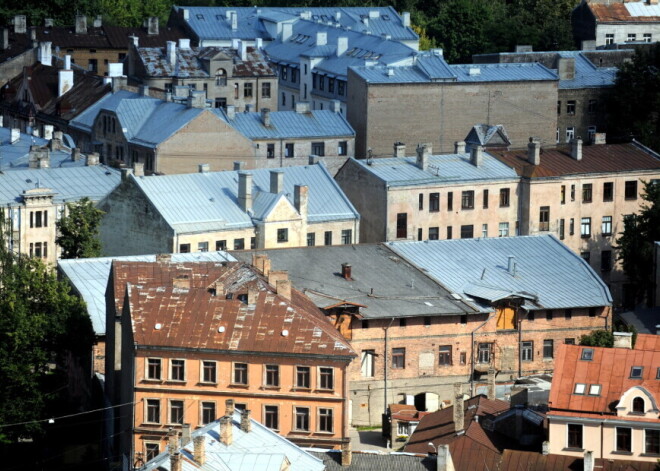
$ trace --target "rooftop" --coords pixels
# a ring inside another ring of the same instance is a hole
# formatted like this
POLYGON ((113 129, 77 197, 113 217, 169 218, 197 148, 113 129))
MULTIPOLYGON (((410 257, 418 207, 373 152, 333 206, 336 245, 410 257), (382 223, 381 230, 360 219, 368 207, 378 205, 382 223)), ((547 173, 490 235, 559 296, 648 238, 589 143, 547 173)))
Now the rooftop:
POLYGON ((87 48, 128 50, 129 36, 138 36, 140 45, 155 47, 162 45, 167 41, 175 41, 186 37, 183 31, 177 27, 167 27, 160 25, 157 34, 149 34, 147 28, 106 25, 99 27, 90 26, 91 17, 87 19, 87 32, 83 34, 76 34, 75 26, 53 27, 37 26, 37 41, 52 41, 53 48, 58 47, 62 49, 67 48, 87 48))
MULTIPOLYGON (((50 141, 42 138, 20 132, 17 140, 11 142, 11 129, 0 127, 0 171, 5 171, 29 168, 30 152, 31 146, 37 146, 42 147, 47 146, 50 141)), ((50 167, 54 168, 61 167, 78 167, 86 165, 86 159, 82 158, 75 161, 72 158, 71 148, 62 148, 49 151, 50 163, 50 167)))
POLYGON ((613 2, 606 4, 592 3, 587 3, 599 23, 633 23, 660 22, 660 5, 657 4, 653 5, 644 0, 639 1, 619 2, 613 2))
POLYGON ((341 451, 337 450, 328 450, 326 451, 310 451, 311 454, 322 460, 325 467, 325 471, 380 471, 384 470, 391 471, 436 471, 436 458, 428 455, 418 455, 402 453, 392 453, 384 454, 352 451, 352 457, 351 464, 347 466, 341 466, 341 451))

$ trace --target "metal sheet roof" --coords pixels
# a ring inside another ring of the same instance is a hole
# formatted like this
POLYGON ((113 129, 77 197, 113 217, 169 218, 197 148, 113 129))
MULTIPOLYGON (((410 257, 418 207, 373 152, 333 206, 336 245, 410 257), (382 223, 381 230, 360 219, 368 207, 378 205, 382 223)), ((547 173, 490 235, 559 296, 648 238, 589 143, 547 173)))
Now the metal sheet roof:
POLYGON ((542 65, 537 63, 514 63, 510 64, 480 64, 476 65, 468 64, 450 65, 451 70, 457 77, 457 82, 497 82, 520 81, 547 81, 558 80, 558 75, 549 69, 542 65))
POLYGON ((627 9, 631 17, 660 17, 660 5, 649 2, 643 0, 641 1, 624 3, 625 8, 627 9))
MULTIPOLYGON (((106 329, 106 303, 105 296, 111 265, 114 260, 152 262, 156 262, 156 255, 139 255, 135 256, 109 257, 81 259, 65 259, 58 261, 58 270, 64 274, 76 291, 85 301, 95 334, 101 336, 105 335, 106 329)), ((196 252, 194 253, 179 253, 171 254, 171 261, 176 262, 217 261, 235 261, 234 257, 224 252, 196 252)))
POLYGON ((537 296, 537 309, 560 309, 611 305, 612 298, 606 285, 587 263, 552 235, 529 236, 413 242, 391 242, 387 244, 393 251, 422 269, 453 291, 464 294, 467 287, 472 286, 477 282, 506 291, 530 293, 537 296), (515 276, 508 271, 509 256, 513 257, 516 263, 515 276))
MULTIPOLYGON (((31 146, 44 146, 48 144, 48 140, 23 133, 19 133, 19 139, 12 143, 10 139, 11 133, 10 128, 0 127, 0 171, 5 171, 19 169, 27 169, 29 165, 29 154, 31 146)), ((74 167, 85 166, 86 159, 82 158, 76 161, 71 160, 71 153, 70 149, 49 151, 50 163, 50 167, 74 167)))

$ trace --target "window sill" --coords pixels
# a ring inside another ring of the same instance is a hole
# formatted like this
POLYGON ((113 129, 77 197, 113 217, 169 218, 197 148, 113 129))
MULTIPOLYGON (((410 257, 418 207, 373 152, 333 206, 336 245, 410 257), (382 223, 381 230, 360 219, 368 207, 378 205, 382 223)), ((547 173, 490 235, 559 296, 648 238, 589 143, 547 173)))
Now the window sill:
POLYGON ((628 451, 612 451, 611 454, 619 455, 624 456, 632 456, 633 454, 632 452, 628 451))
POLYGON ((200 381, 202 382, 197 383, 198 385, 203 386, 216 386, 219 384, 216 382, 200 381))
POLYGON ((164 380, 160 379, 148 378, 146 378, 142 380, 143 383, 160 384, 164 383, 164 380))
POLYGON ((161 423, 153 422, 144 422, 140 425, 142 426, 149 427, 157 426, 161 426, 161 423))
POLYGON ((570 447, 566 447, 561 450, 563 451, 574 452, 578 452, 583 453, 585 449, 581 448, 570 447))
POLYGON ((330 431, 318 431, 314 432, 314 435, 318 435, 329 436, 334 435, 334 432, 330 431))
POLYGON ((334 393, 334 389, 327 389, 318 388, 314 391, 316 392, 325 393, 334 393))
POLYGON ((590 233, 589 235, 581 235, 582 240, 583 239, 587 239, 591 238, 591 237, 590 233))
POLYGON ((249 384, 240 384, 232 383, 228 385, 228 387, 233 388, 247 389, 249 388, 249 384))
POLYGON ((642 457, 649 457, 656 458, 660 457, 660 453, 643 453, 639 455, 642 457))
POLYGON ((552 357, 544 357, 543 360, 545 362, 549 362, 554 360, 554 358, 552 357))
POLYGON ((277 386, 265 385, 260 388, 263 390, 267 390, 278 391, 281 389, 280 386, 277 386))
POLYGON ((174 380, 170 379, 170 380, 163 381, 167 384, 177 384, 181 385, 186 383, 186 380, 174 380))

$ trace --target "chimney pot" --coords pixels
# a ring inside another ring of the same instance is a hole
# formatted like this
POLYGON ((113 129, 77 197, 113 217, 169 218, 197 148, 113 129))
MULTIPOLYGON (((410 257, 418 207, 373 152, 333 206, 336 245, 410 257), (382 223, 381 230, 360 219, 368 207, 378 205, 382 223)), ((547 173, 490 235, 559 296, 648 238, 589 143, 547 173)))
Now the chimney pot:
POLYGON ((423 144, 418 144, 416 151, 417 151, 417 156, 416 163, 417 167, 425 171, 427 170, 429 157, 432 151, 431 143, 427 143, 423 144))
POLYGON ((251 415, 251 411, 249 410, 243 410, 241 414, 241 422, 240 427, 243 432, 248 433, 251 431, 251 421, 250 417, 251 415))
POLYGON ((199 435, 194 438, 193 442, 194 448, 193 457, 194 461, 198 463, 201 466, 203 466, 205 462, 205 435, 199 435))
POLYGON ((233 399, 226 399, 225 404, 225 416, 234 418, 233 417, 235 409, 235 403, 233 399))
POLYGON ((341 265, 342 269, 342 277, 347 280, 351 280, 352 278, 352 268, 351 264, 347 263, 344 263, 341 265))
POLYGON ((209 173, 210 169, 210 165, 208 163, 198 164, 198 172, 201 173, 209 173))
POLYGON ((394 145, 394 157, 398 157, 401 158, 405 157, 406 147, 404 143, 400 142, 395 142, 394 145))
POLYGON ((182 469, 181 454, 180 452, 175 452, 170 454, 171 467, 171 471, 181 471, 182 469))
POLYGON ((223 416, 220 420, 220 440, 223 445, 228 446, 232 445, 233 439, 233 421, 232 417, 223 416))

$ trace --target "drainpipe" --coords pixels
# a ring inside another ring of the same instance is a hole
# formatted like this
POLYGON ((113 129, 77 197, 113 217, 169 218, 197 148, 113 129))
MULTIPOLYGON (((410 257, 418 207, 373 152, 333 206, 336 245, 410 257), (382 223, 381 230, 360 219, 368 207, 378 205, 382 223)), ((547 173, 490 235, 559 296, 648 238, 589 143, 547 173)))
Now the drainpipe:
POLYGON ((387 384, 388 362, 388 331, 394 321, 394 318, 392 318, 390 323, 387 327, 383 327, 385 336, 384 343, 385 344, 384 361, 384 414, 388 413, 387 412, 388 403, 387 384))

